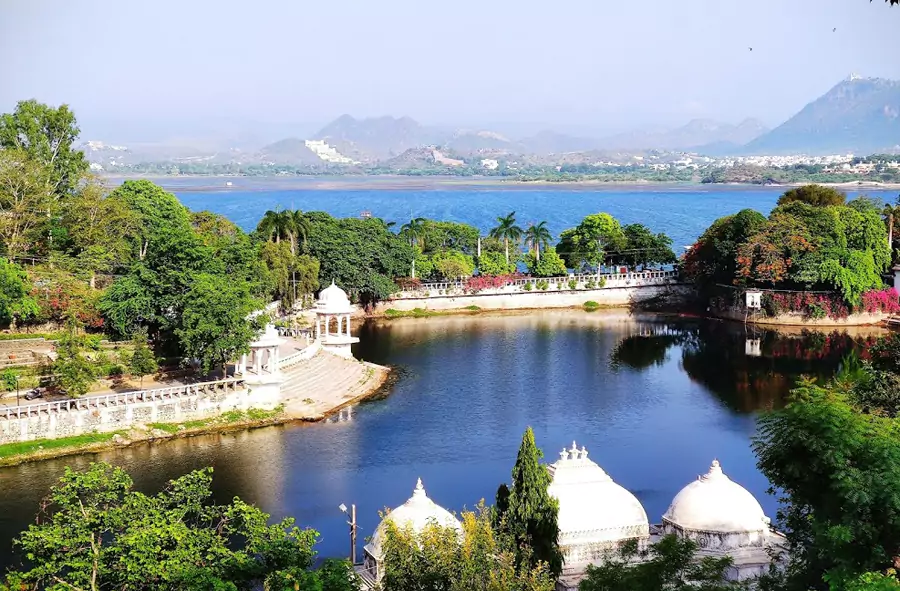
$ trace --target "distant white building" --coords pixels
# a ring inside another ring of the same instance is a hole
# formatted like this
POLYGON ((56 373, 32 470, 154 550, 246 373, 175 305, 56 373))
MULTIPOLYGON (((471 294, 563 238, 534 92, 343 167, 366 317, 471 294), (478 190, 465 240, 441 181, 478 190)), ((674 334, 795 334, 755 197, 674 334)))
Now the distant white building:
POLYGON ((345 164, 356 164, 352 159, 341 154, 333 147, 323 140, 305 140, 305 146, 312 151, 322 160, 330 163, 345 164))
POLYGON ((104 170, 102 165, 98 163, 94 162, 90 163, 89 168, 92 172, 100 172, 104 170))
POLYGON ((499 166, 498 160, 494 159, 481 159, 481 167, 490 170, 496 170, 499 166))

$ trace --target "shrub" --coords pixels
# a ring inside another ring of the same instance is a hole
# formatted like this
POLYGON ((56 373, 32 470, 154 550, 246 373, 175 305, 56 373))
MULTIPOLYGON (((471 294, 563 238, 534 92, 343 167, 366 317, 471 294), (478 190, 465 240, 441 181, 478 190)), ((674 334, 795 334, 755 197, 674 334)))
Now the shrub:
POLYGON ((578 283, 578 281, 574 279, 569 279, 568 284, 569 289, 573 290, 577 289, 578 283))
POLYGON ((597 287, 600 288, 604 288, 606 285, 606 278, 604 277, 599 278, 599 279, 597 283, 597 287))
POLYGON ((465 291, 469 293, 477 293, 485 289, 495 289, 503 287, 509 284, 513 281, 521 277, 517 274, 510 274, 508 275, 498 275, 494 276, 486 275, 481 275, 470 277, 465 284, 465 291))
POLYGON ((597 284, 595 280, 594 279, 590 279, 585 282, 585 289, 591 290, 596 288, 597 284))
POLYGON ((542 291, 546 291, 549 287, 549 282, 546 280, 540 280, 535 283, 537 290, 542 291))
POLYGON ((396 278, 395 282, 399 288, 403 291, 417 291, 422 287, 422 283, 420 279, 416 278, 400 277, 402 278, 396 278))
POLYGON ((481 309, 479 306, 475 305, 470 305, 465 307, 466 310, 475 312, 476 311, 480 311, 481 309))
POLYGON ((583 306, 584 310, 590 312, 595 311, 600 308, 600 306, 597 302, 593 301, 588 301, 583 304, 583 306))
POLYGON ((523 287, 524 290, 530 292, 531 290, 532 292, 533 286, 531 282, 527 282, 523 287))
POLYGON ((900 297, 894 288, 879 290, 871 290, 863 293, 861 297, 861 311, 871 314, 880 313, 896 314, 900 311, 900 297))

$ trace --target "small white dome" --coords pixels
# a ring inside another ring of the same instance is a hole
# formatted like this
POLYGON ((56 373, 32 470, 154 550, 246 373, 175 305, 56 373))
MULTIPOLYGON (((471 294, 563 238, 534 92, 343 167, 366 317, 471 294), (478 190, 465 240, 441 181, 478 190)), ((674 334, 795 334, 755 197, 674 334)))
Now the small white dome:
POLYGON ((647 515, 642 505, 632 493, 616 483, 594 461, 587 459, 588 451, 583 447, 579 451, 573 441, 572 449, 560 451, 560 459, 548 467, 552 479, 548 493, 559 501, 558 525, 560 532, 560 543, 564 545, 581 541, 600 542, 609 542, 649 536, 649 525, 647 515))
POLYGON ((333 281, 331 285, 320 292, 317 304, 317 311, 325 313, 337 313, 341 314, 350 313, 352 310, 348 296, 344 290, 337 286, 333 281))
POLYGON ((663 521, 679 529, 684 530, 730 533, 742 533, 768 531, 770 520, 766 517, 760 504, 751 493, 724 474, 718 461, 714 459, 708 473, 687 485, 677 494, 663 517, 663 521))
POLYGON ((411 498, 401 505, 387 514, 377 528, 367 549, 376 559, 382 559, 381 546, 387 526, 386 522, 390 520, 399 528, 411 527, 413 532, 421 532, 430 524, 434 524, 444 527, 451 527, 462 533, 462 523, 448 511, 435 503, 426 495, 421 479, 418 479, 416 487, 411 498))
POLYGON ((273 324, 270 323, 266 325, 264 330, 256 340, 250 344, 250 348, 257 348, 276 347, 284 341, 279 336, 277 329, 273 324))

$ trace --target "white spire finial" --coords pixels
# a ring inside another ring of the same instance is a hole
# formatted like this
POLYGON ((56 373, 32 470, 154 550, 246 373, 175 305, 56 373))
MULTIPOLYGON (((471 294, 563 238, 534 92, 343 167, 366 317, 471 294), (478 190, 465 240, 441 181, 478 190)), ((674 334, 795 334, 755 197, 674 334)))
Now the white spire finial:
POLYGON ((710 479, 723 477, 724 475, 719 462, 717 459, 714 459, 711 464, 710 468, 707 474, 701 477, 701 480, 706 480, 710 479))
POLYGON ((561 461, 562 460, 566 460, 568 457, 568 450, 565 449, 565 448, 559 453, 561 461))
POLYGON ((421 478, 418 478, 416 487, 414 491, 414 496, 424 496, 425 492, 423 484, 421 478))
POLYGON ((587 459, 588 455, 588 452, 585 446, 583 445, 581 449, 581 458, 583 459, 587 459))

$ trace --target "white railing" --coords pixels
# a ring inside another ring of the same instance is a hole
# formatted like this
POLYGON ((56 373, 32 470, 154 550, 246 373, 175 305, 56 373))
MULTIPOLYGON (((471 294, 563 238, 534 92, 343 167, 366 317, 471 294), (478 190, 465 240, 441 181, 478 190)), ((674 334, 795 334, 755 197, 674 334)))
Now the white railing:
POLYGON ((10 407, 0 411, 0 416, 8 420, 35 415, 65 412, 75 410, 84 410, 94 408, 105 408, 147 402, 170 400, 219 391, 236 390, 243 386, 244 380, 240 378, 227 378, 219 380, 147 390, 98 395, 10 407))
MULTIPOLYGON (((649 270, 623 273, 595 274, 576 274, 554 277, 523 277, 510 280, 502 286, 484 288, 478 293, 505 293, 521 291, 529 283, 534 290, 538 282, 546 282, 549 286, 548 290, 571 289, 569 282, 574 280, 577 289, 586 289, 588 284, 597 285, 602 281, 605 288, 664 284, 678 279, 678 272, 674 270, 649 270)), ((410 298, 437 297, 443 295, 455 295, 470 291, 467 282, 457 281, 455 282, 433 282, 423 283, 415 290, 405 290, 395 294, 394 299, 410 298)))
POLYGON ((317 341, 313 341, 310 345, 299 351, 278 360, 278 368, 281 370, 293 366, 302 361, 312 358, 321 348, 321 344, 317 341))

